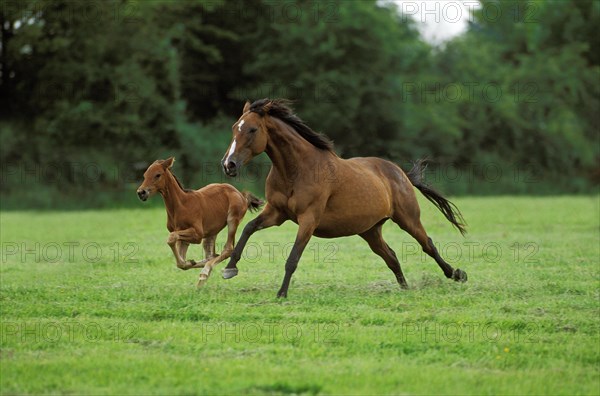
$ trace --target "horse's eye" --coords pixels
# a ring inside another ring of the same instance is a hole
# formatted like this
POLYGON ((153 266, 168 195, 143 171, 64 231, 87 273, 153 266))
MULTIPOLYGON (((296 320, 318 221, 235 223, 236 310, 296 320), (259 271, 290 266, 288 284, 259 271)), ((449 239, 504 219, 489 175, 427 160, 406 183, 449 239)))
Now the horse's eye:
POLYGON ((156 174, 155 177, 155 179, 157 179, 162 175, 160 174, 156 174))
POLYGON ((247 131, 250 133, 255 133, 257 130, 257 128, 252 128, 247 131))

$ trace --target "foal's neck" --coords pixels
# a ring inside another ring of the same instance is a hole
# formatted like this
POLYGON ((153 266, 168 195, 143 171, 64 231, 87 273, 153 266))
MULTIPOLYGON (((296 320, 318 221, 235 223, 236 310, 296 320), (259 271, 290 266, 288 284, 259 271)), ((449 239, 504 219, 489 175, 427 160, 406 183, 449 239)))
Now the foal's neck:
POLYGON ((175 211, 183 204, 184 197, 186 193, 181 187, 169 169, 165 173, 166 181, 164 189, 160 191, 164 201, 167 212, 170 217, 174 216, 175 211))

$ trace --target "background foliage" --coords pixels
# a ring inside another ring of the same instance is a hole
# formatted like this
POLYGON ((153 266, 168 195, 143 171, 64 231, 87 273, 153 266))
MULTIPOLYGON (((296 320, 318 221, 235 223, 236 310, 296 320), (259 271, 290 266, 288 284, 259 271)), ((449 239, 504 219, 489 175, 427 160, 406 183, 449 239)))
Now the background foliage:
MULTIPOLYGON (((36 1, 3 2, 0 15, 1 37, 0 151, 2 168, 2 208, 107 205, 134 198, 132 191, 147 163, 173 154, 177 157, 176 172, 190 187, 224 179, 217 167, 230 139, 230 126, 240 114, 244 99, 286 97, 295 100, 297 113, 314 128, 332 137, 341 156, 382 156, 407 166, 409 161, 425 155, 434 160, 431 181, 449 193, 552 193, 592 191, 600 178, 598 130, 600 51, 596 29, 600 24, 600 2, 588 0, 540 1, 482 1, 482 7, 475 11, 467 32, 438 48, 421 39, 413 20, 401 14, 395 5, 380 1, 274 2, 265 0, 229 1, 36 1)), ((261 192, 267 162, 261 157, 237 184, 261 192)))

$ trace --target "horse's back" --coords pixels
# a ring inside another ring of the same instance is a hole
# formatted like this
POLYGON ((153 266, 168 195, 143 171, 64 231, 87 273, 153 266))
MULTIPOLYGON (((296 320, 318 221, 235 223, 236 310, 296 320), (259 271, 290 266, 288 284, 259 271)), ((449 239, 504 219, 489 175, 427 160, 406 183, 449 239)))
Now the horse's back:
POLYGON ((405 193, 413 191, 410 181, 402 169, 397 165, 390 161, 375 157, 355 157, 346 160, 342 160, 342 164, 347 168, 346 173, 348 179, 351 179, 355 189, 359 187, 373 191, 385 191, 388 196, 400 192, 405 193))
POLYGON ((413 185, 405 172, 396 164, 390 161, 374 157, 369 157, 365 158, 357 158, 365 167, 369 167, 379 174, 382 180, 385 180, 389 187, 390 196, 392 201, 392 214, 390 217, 395 221, 403 223, 402 219, 413 218, 418 218, 420 215, 420 210, 413 185))

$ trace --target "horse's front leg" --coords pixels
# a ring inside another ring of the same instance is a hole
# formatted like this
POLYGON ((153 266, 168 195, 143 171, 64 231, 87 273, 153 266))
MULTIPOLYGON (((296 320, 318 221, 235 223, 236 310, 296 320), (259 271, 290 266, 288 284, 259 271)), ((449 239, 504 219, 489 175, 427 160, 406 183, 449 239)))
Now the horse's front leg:
POLYGON ((228 279, 232 278, 238 274, 237 264, 241 257, 243 250, 251 235, 255 232, 273 226, 279 226, 288 218, 277 209, 267 203, 267 204, 261 213, 253 220, 248 223, 245 227, 240 238, 232 252, 230 260, 227 265, 223 270, 222 275, 224 279, 228 279))
POLYGON ((185 270, 192 268, 201 268, 199 264, 192 261, 187 262, 185 259, 185 255, 187 251, 187 245, 191 243, 200 243, 202 239, 202 235, 194 228, 189 228, 185 230, 172 231, 169 235, 167 242, 171 249, 176 259, 176 263, 178 268, 185 270))
POLYGON ((318 216, 316 216, 312 213, 306 213, 298 217, 298 221, 299 227, 296 239, 290 254, 286 262, 285 269, 285 275, 280 289, 277 294, 278 298, 286 297, 291 278, 297 267, 298 262, 314 231, 318 225, 318 216))

